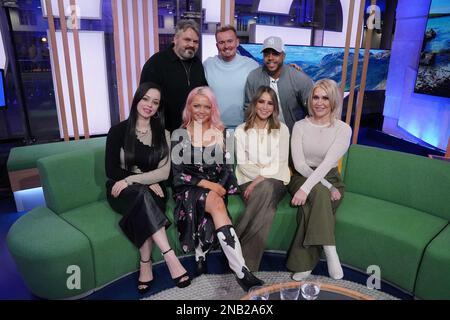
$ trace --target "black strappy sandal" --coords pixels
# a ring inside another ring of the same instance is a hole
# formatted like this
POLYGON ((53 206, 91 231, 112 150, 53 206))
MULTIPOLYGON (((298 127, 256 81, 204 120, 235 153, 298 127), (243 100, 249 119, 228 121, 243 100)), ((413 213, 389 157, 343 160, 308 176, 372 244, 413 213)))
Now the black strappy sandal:
MULTIPOLYGON (((148 292, 150 288, 152 281, 153 283, 153 278, 152 280, 145 282, 139 281, 138 279, 138 291, 140 294, 144 294, 148 292)), ((140 260, 141 263, 148 263, 152 260, 151 259, 150 257, 147 261, 140 260)))
MULTIPOLYGON (((190 285, 191 284, 191 280, 187 271, 184 274, 176 278, 172 278, 172 279, 177 287, 180 288, 184 288, 190 285), (181 280, 186 277, 189 279, 182 281, 181 280)), ((173 250, 172 248, 171 248, 166 251, 162 253, 164 255, 173 250)))

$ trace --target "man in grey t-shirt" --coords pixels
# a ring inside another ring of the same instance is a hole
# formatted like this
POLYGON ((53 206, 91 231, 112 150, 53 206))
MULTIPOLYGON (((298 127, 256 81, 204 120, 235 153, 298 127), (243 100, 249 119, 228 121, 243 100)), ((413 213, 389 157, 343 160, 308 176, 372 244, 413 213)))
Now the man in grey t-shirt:
POLYGON ((295 122, 304 118, 307 113, 307 100, 314 83, 311 78, 303 72, 284 64, 285 54, 284 45, 281 38, 272 36, 264 40, 262 51, 264 58, 264 65, 252 71, 247 78, 245 92, 245 110, 249 105, 250 101, 257 90, 261 85, 270 86, 277 93, 279 105, 281 110, 280 115, 280 121, 284 122, 291 132, 295 122))

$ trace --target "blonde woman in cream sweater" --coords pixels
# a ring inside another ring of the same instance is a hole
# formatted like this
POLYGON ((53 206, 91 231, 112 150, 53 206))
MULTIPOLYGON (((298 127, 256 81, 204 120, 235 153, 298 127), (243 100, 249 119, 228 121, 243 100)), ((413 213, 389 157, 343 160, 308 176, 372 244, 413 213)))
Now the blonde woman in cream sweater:
POLYGON ((352 131, 348 125, 340 120, 342 105, 342 98, 336 82, 329 79, 322 79, 315 84, 308 102, 309 117, 295 123, 292 134, 291 143, 292 158, 295 170, 288 188, 293 197, 291 202, 293 206, 298 206, 298 227, 288 255, 287 265, 288 269, 294 272, 293 279, 299 282, 309 276, 319 260, 322 249, 324 250, 330 277, 340 280, 343 276, 343 271, 340 263, 335 244, 335 212, 341 201, 344 193, 344 185, 337 168, 339 159, 345 154, 349 147, 352 131))

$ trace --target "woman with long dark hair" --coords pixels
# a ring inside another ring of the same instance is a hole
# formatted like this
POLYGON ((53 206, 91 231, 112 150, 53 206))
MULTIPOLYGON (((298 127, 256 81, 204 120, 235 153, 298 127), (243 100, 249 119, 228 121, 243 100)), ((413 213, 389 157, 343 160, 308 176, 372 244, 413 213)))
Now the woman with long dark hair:
POLYGON ((107 199, 112 208, 123 216, 119 223, 120 227, 128 238, 140 251, 140 273, 138 285, 138 292, 143 293, 148 291, 153 278, 151 260, 151 252, 153 241, 160 248, 175 284, 179 287, 187 287, 190 283, 190 278, 169 244, 165 229, 171 224, 165 215, 167 195, 164 183, 169 176, 171 164, 169 150, 170 136, 168 131, 164 129, 164 110, 161 101, 161 90, 157 84, 147 82, 140 85, 134 95, 128 119, 112 127, 109 131, 106 144, 105 164, 107 177, 107 199))
POLYGON ((235 133, 237 166, 236 167, 236 177, 242 191, 246 207, 237 224, 236 231, 242 243, 242 250, 250 270, 257 271, 261 261, 278 204, 286 193, 286 186, 290 180, 290 172, 288 163, 289 153, 289 129, 285 124, 279 121, 279 108, 276 92, 268 86, 260 86, 253 97, 247 111, 246 122, 238 126, 235 133))
POLYGON ((180 237, 182 248, 185 252, 196 251, 197 273, 205 273, 205 253, 213 247, 215 243, 219 242, 231 268, 236 275, 237 281, 246 292, 250 287, 264 283, 251 273, 245 264, 239 241, 232 224, 226 205, 226 195, 238 192, 232 165, 226 161, 231 157, 226 148, 225 137, 216 99, 210 87, 198 87, 190 91, 183 114, 183 121, 182 128, 174 132, 180 139, 175 139, 172 153, 174 198, 176 202, 176 207, 174 213, 180 237))

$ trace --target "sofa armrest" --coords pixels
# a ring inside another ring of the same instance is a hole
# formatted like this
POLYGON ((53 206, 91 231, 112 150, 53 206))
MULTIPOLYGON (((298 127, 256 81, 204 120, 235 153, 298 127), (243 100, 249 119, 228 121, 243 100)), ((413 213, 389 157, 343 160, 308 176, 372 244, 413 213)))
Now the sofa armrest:
POLYGON ((92 250, 88 238, 80 231, 49 209, 44 207, 34 209, 17 220, 10 229, 7 236, 7 244, 10 252, 25 282, 33 294, 43 298, 56 299, 75 297, 89 293, 95 286, 94 266, 92 250), (79 288, 69 286, 71 273, 70 266, 74 266, 80 271, 79 288))

